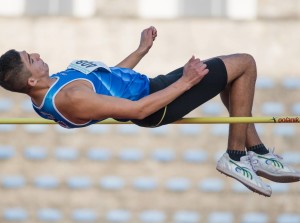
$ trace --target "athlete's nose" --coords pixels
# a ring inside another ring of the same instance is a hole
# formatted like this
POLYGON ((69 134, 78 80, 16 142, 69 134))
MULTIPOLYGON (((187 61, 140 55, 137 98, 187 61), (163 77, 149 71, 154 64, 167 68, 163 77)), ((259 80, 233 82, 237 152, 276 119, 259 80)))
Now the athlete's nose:
POLYGON ((36 60, 40 60, 40 55, 38 53, 34 53, 30 55, 36 59, 36 60))

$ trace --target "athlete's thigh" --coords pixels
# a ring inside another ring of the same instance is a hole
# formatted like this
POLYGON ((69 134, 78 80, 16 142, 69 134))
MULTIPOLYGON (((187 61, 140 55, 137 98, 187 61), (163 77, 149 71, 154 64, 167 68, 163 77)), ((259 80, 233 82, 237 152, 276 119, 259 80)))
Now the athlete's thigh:
POLYGON ((241 76, 245 71, 248 66, 251 65, 255 64, 255 62, 252 56, 248 54, 231 54, 233 55, 218 56, 218 58, 222 59, 225 65, 227 72, 228 77, 227 82, 229 83, 241 76))
POLYGON ((175 121, 183 117, 193 110, 214 97, 224 90, 226 86, 227 82, 227 74, 225 66, 221 59, 215 58, 206 62, 209 72, 199 83, 183 94, 177 98, 166 107, 166 111, 163 119, 162 124, 167 124, 175 121))

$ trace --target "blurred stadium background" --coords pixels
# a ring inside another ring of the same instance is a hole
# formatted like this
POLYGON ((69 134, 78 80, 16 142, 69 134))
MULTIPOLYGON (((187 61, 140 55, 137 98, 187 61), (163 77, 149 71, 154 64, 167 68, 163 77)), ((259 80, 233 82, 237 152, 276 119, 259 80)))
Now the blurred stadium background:
MULTIPOLYGON (((300 223, 300 183, 278 184, 269 182, 273 189, 272 198, 266 198, 253 193, 237 182, 218 173, 215 169, 216 161, 226 148, 228 125, 215 125, 171 125, 154 129, 145 129, 130 125, 96 125, 78 130, 66 130, 54 125, 0 125, 0 222, 65 222, 87 222, 196 223, 200 222, 219 223, 300 223)), ((137 47, 142 29, 152 25, 158 29, 158 37, 152 49, 135 70, 152 76, 170 71, 184 64, 192 54, 204 59, 218 55, 242 52, 251 53, 257 60, 258 71, 257 90, 253 112, 253 116, 267 116, 300 115, 300 43, 300 0, 95 0, 0 0, 0 54, 12 48, 40 53, 41 57, 49 64, 51 73, 64 69, 73 59, 85 59, 100 60, 112 66, 121 60, 137 47)), ((265 144, 283 155, 288 163, 300 169, 300 155, 298 139, 300 129, 297 124, 257 124, 258 130, 265 144)), ((30 102, 24 95, 15 95, 0 89, 0 118, 15 117, 37 117, 33 112, 30 102)), ((228 116, 218 97, 194 111, 190 116, 228 116)))

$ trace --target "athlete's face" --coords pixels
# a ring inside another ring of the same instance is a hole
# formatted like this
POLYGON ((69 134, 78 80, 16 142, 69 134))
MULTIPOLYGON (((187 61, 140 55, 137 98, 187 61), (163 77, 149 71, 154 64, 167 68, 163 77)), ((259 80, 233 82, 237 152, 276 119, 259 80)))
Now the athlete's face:
POLYGON ((26 51, 22 51, 20 52, 19 52, 23 63, 26 69, 31 72, 31 73, 34 78, 40 78, 46 75, 49 76, 49 68, 47 64, 41 59, 39 54, 35 53, 28 54, 26 51))

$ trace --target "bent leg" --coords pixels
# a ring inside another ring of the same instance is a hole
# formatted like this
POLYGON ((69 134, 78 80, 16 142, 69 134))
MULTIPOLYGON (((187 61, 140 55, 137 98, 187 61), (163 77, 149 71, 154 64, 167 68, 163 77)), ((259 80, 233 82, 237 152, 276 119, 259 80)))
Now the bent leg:
MULTIPOLYGON (((227 154, 225 153, 218 162, 217 168, 220 172, 236 179, 255 192, 257 192, 266 196, 271 196, 272 191, 269 185, 264 184, 256 174, 276 182, 294 182, 300 180, 300 172, 297 171, 281 162, 281 158, 272 152, 267 150, 261 142, 253 124, 231 124, 229 131, 228 148, 229 150, 227 154), (248 155, 240 157, 238 166, 242 169, 241 166, 249 170, 253 178, 248 178, 246 179, 235 170, 236 166, 229 155, 239 152, 235 150, 244 151, 246 146, 250 151, 248 155), (266 162, 266 160, 272 160, 272 162, 266 162)), ((221 98, 223 102, 228 109, 231 116, 251 116, 255 87, 256 77, 257 75, 255 62, 251 55, 244 54, 232 55, 219 57, 224 61, 228 75, 228 84, 226 88, 221 94, 221 98)))
MULTIPOLYGON (((223 102, 228 109, 229 113, 231 117, 247 117, 251 116, 254 95, 255 85, 257 74, 255 61, 251 55, 245 54, 233 54, 235 55, 222 56, 220 57, 223 61, 226 67, 228 76, 228 84, 225 91, 221 93, 221 97, 223 102)), ((253 125, 243 124, 230 124, 229 130, 228 147, 229 149, 244 151, 246 144, 259 144, 260 140, 253 125)))
MULTIPOLYGON (((245 141, 246 148, 247 148, 261 144, 262 144, 262 142, 259 137, 254 124, 250 123, 247 128, 246 135, 246 143, 245 141)), ((223 103, 229 112, 229 87, 228 87, 222 92, 221 92, 220 96, 223 103)))
MULTIPOLYGON (((251 143, 260 142, 260 140, 253 125, 243 124, 230 124, 229 128, 228 147, 227 152, 220 159, 217 164, 217 170, 239 181, 251 190, 265 196, 271 196, 272 192, 270 186, 266 184, 256 175, 255 171, 252 167, 249 156, 246 156, 245 147, 249 140, 251 143)), ((239 116, 242 117, 247 117, 251 116, 254 94, 256 78, 256 65, 254 60, 250 55, 244 54, 234 54, 236 55, 222 56, 220 57, 225 64, 228 75, 228 83, 226 89, 221 94, 221 99, 229 111, 231 117, 239 116)))

